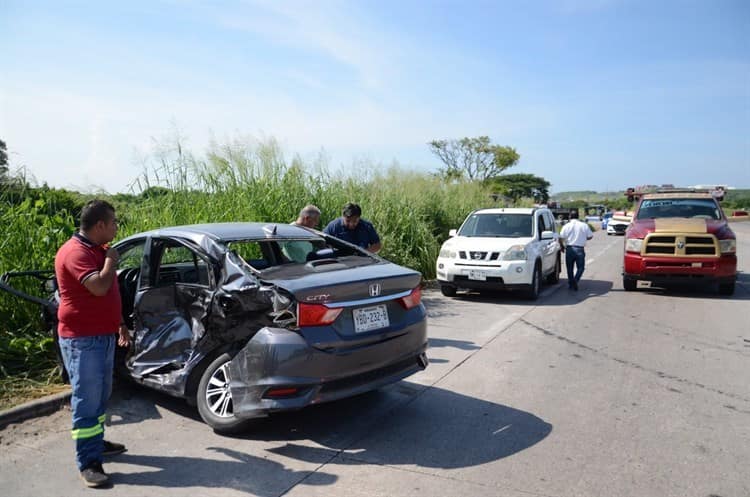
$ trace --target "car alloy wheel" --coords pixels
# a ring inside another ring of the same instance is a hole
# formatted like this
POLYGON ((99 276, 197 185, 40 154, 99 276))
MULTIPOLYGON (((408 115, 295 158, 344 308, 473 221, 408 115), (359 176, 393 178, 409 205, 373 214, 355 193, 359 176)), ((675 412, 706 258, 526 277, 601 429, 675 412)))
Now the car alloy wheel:
POLYGON ((213 414, 222 418, 233 417, 233 412, 232 395, 229 386, 230 379, 229 366, 228 361, 214 371, 209 380, 207 389, 205 391, 206 402, 213 414))
POLYGON ((249 422, 244 419, 238 419, 234 413, 234 405, 230 385, 231 378, 230 363, 232 356, 227 353, 223 353, 214 359, 203 372, 196 394, 196 401, 199 413, 202 419, 218 433, 232 433, 243 430, 249 422))

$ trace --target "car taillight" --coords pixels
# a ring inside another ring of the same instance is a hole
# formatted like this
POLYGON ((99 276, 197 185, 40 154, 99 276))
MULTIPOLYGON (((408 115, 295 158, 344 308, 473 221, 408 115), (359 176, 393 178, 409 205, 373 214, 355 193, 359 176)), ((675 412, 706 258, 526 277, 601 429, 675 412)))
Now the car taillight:
POLYGON ((297 316, 298 318, 298 326, 316 326, 327 325, 333 323, 342 311, 344 308, 330 308, 322 304, 315 304, 299 303, 297 316))
POLYGON ((419 305, 421 301, 421 288, 418 286, 412 290, 410 294, 402 298, 398 299, 399 304, 407 310, 411 309, 419 305))

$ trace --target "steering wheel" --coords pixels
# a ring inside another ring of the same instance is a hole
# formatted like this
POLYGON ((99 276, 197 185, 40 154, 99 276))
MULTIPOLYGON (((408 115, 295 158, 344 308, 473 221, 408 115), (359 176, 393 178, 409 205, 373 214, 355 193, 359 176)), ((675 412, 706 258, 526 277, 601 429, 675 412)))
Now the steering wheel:
POLYGON ((132 326, 130 319, 130 315, 133 309, 135 295, 137 287, 138 278, 140 273, 140 268, 131 268, 123 270, 119 277, 121 295, 121 299, 123 304, 124 318, 128 327, 132 326))
POLYGON ((120 285, 121 289, 126 291, 131 292, 135 290, 137 284, 138 276, 140 272, 140 268, 129 268, 123 270, 119 276, 120 285))

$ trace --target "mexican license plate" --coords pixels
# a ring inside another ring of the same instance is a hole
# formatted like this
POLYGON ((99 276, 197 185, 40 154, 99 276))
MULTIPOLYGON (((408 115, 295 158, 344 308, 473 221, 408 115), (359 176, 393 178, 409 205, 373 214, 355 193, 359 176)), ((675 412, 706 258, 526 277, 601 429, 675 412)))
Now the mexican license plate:
POLYGON ((469 279, 474 280, 486 281, 487 276, 487 272, 482 270, 470 270, 468 276, 469 279))
POLYGON ((375 306, 357 309, 353 309, 353 317, 355 329, 355 332, 359 333, 369 331, 375 329, 384 328, 389 326, 389 320, 386 305, 378 305, 375 306))

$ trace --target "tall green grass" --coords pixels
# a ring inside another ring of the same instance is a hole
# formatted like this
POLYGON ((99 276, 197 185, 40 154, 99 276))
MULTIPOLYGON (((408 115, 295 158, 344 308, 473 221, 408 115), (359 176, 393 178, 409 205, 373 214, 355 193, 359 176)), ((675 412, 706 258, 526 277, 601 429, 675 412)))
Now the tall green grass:
MULTIPOLYGON (((344 204, 351 201, 362 205, 363 217, 373 222, 381 237, 383 248, 380 254, 391 261, 419 270, 428 280, 435 277, 434 265, 441 244, 450 228, 457 228, 470 210, 494 205, 489 192, 477 183, 444 181, 429 174, 408 171, 395 165, 385 170, 374 164, 359 163, 350 171, 333 171, 322 161, 306 163, 298 156, 287 157, 275 141, 271 139, 261 142, 236 141, 212 145, 203 155, 194 155, 177 141, 158 147, 133 185, 134 193, 129 195, 118 194, 108 199, 116 205, 120 226, 118 240, 136 232, 165 226, 211 222, 244 221, 292 222, 305 204, 314 203, 322 210, 320 229, 339 215, 344 204)), ((34 269, 52 269, 56 249, 75 231, 77 211, 87 197, 74 206, 62 202, 60 192, 50 191, 40 193, 38 188, 20 200, 16 191, 13 198, 0 192, 0 272, 34 269)), ((31 371, 51 365, 50 342, 41 325, 38 308, 0 291, 0 377, 31 371)), ((27 282, 23 289, 39 295, 38 282, 27 282)))
POLYGON ((447 182, 426 173, 417 173, 394 166, 384 171, 370 164, 358 164, 357 170, 336 174, 320 164, 306 165, 298 156, 287 160, 274 140, 257 144, 236 143, 212 147, 204 157, 198 158, 177 147, 161 154, 139 181, 139 188, 149 188, 157 184, 168 188, 163 195, 148 198, 130 207, 130 211, 117 214, 128 223, 124 227, 128 232, 168 225, 229 221, 251 221, 290 222, 295 219, 300 209, 309 202, 315 204, 322 210, 321 229, 329 221, 339 216, 344 204, 351 201, 362 205, 363 217, 374 223, 383 243, 381 255, 395 262, 418 270, 427 278, 434 278, 434 264, 440 246, 450 228, 458 227, 468 212, 476 208, 494 205, 489 192, 479 184, 466 182, 447 182))
MULTIPOLYGON (((54 200, 57 195, 47 195, 48 199, 36 197, 29 192, 29 196, 16 204, 8 201, 7 196, 0 196, 0 273, 15 271, 52 268, 55 250, 74 233, 73 217, 69 211, 70 206, 63 207, 54 200)), ((38 305, 26 302, 5 292, 0 291, 0 378, 21 373, 31 378, 47 378, 51 375, 50 369, 54 368, 52 338, 43 328, 40 318, 41 310, 38 305)), ((41 295, 41 282, 35 279, 16 279, 12 282, 15 287, 32 294, 41 295)))

